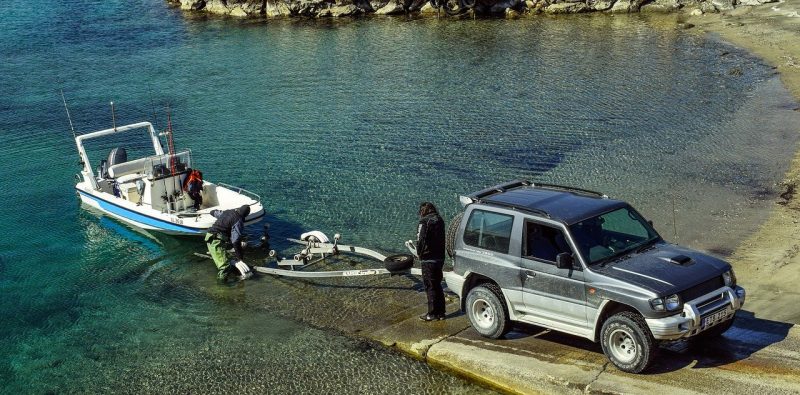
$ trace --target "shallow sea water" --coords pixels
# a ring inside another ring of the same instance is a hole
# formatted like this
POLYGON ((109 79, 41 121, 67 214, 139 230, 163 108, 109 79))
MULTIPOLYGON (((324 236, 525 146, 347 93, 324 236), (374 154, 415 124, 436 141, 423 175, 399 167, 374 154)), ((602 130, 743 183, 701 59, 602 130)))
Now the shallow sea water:
MULTIPOLYGON (((343 242, 400 253, 403 241, 413 237, 417 203, 431 199, 449 218, 458 210, 457 195, 519 177, 591 188, 634 202, 667 238, 725 254, 755 226, 779 191, 775 189, 796 147, 797 105, 781 87, 770 66, 732 47, 639 17, 596 17, 448 21, 377 18, 346 20, 280 20, 261 22, 195 17, 167 7, 160 1, 11 1, 0 5, 0 118, 1 198, 0 299, 0 388, 9 393, 165 392, 472 393, 486 390, 363 340, 354 340, 326 328, 357 334, 396 321, 425 299, 418 280, 406 277, 307 282, 264 278, 238 286, 215 283, 213 264, 191 254, 205 248, 199 241, 144 234, 81 207, 73 191, 77 157, 57 90, 63 87, 79 134, 111 126, 109 100, 116 103, 119 124, 154 119, 163 128, 165 103, 171 105, 178 148, 191 148, 206 178, 243 186, 263 196, 275 246, 287 252, 288 245, 278 240, 311 229, 343 233, 343 242)), ((111 145, 91 148, 104 156, 111 145)))

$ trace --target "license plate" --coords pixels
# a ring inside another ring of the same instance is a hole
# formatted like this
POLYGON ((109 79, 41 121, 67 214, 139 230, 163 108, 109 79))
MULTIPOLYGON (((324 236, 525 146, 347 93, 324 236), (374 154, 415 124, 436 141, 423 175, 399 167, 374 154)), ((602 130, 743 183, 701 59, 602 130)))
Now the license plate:
POLYGON ((703 318, 701 322, 701 327, 704 329, 717 323, 730 315, 731 311, 730 307, 727 307, 719 311, 713 313, 703 318))

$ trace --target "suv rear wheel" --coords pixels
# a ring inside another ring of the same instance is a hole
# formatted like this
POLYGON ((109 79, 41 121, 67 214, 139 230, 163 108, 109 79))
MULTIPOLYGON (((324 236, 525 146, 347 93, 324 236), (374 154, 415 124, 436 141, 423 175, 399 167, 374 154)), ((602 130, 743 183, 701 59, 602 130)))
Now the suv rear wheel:
POLYGON ((629 311, 623 311, 610 317, 604 322, 601 332, 601 342, 604 353, 615 366, 621 370, 632 373, 639 373, 648 367, 655 355, 657 349, 655 341, 646 323, 640 314, 629 311))
POLYGON ((471 324, 476 330, 480 334, 485 337, 496 339, 502 337, 510 330, 510 326, 507 309, 501 290, 497 285, 490 283, 485 283, 472 288, 469 292, 466 299, 466 305, 467 315, 471 324))

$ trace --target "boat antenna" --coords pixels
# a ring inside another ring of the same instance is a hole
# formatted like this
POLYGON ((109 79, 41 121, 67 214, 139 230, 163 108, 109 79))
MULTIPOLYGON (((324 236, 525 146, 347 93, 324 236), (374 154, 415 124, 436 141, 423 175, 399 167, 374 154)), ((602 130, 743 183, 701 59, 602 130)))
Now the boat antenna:
POLYGON ((63 105, 64 104, 68 119, 71 131, 73 135, 73 139, 77 137, 75 132, 71 118, 70 112, 69 112, 68 108, 63 91, 63 89, 60 89, 60 93, 62 98, 63 105))
POLYGON ((156 107, 153 98, 152 92, 152 88, 148 83, 148 87, 151 104, 153 115, 154 122, 156 126, 156 130, 160 130, 159 123, 158 125, 158 120, 156 111, 156 107))
MULTIPOLYGON (((167 133, 168 147, 169 153, 170 155, 174 155, 175 151, 174 150, 173 131, 171 123, 171 113, 170 108, 168 103, 167 106, 167 133)), ((174 172, 174 167, 173 169, 173 174, 174 172)))
POLYGON ((115 110, 113 101, 110 102, 111 107, 112 117, 112 125, 115 132, 117 131, 115 117, 115 110))

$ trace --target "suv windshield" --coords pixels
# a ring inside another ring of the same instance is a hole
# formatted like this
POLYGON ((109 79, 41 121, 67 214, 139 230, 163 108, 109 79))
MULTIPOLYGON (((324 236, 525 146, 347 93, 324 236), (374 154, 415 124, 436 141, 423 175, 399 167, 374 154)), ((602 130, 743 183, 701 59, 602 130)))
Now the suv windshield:
POLYGON ((581 253, 588 261, 590 265, 605 262, 641 249, 650 245, 659 240, 660 236, 642 216, 630 206, 621 208, 581 221, 570 226, 570 230, 581 253))

